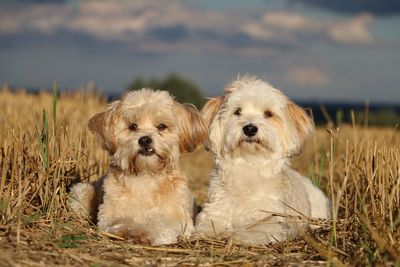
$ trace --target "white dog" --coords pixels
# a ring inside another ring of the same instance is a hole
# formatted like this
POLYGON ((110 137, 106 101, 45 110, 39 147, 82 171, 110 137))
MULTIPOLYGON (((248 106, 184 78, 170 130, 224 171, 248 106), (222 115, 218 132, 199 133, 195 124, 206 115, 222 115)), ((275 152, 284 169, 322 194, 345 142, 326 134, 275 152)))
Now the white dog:
POLYGON ((194 108, 179 104, 165 91, 152 91, 148 89, 128 93, 122 100, 112 103, 106 111, 98 114, 89 120, 89 128, 95 134, 102 145, 111 155, 109 172, 96 183, 79 183, 72 188, 69 204, 72 209, 83 216, 91 216, 97 219, 98 227, 102 230, 141 243, 156 245, 174 243, 180 235, 188 237, 193 230, 192 209, 193 199, 187 184, 187 179, 179 167, 180 152, 192 150, 207 138, 207 129, 201 116, 194 108))
POLYGON ((195 230, 198 235, 218 235, 227 236, 246 244, 263 244, 287 239, 297 234, 299 230, 307 225, 303 218, 328 218, 330 214, 330 202, 321 190, 314 186, 309 180, 290 168, 289 158, 300 151, 307 137, 314 129, 312 121, 303 110, 292 102, 278 90, 267 83, 254 77, 244 77, 233 82, 225 89, 226 95, 208 100, 202 112, 209 125, 209 141, 208 146, 215 156, 215 171, 211 179, 207 202, 202 212, 198 215, 195 230))

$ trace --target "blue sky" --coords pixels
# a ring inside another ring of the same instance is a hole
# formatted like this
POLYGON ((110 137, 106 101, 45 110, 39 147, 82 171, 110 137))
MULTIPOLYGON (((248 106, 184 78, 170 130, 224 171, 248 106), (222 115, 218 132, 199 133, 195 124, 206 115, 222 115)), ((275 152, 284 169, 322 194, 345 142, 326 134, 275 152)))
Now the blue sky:
POLYGON ((222 94, 223 86, 240 74, 255 74, 267 80, 293 98, 305 101, 321 100, 328 101, 363 101, 400 103, 400 3, 396 0, 341 0, 259 0, 247 1, 231 0, 209 1, 147 1, 45 0, 1 0, 0 5, 0 83, 18 87, 49 88, 54 80, 64 89, 76 89, 92 81, 104 92, 121 93, 136 76, 164 76, 171 72, 177 72, 191 79, 199 85, 207 97, 222 94))

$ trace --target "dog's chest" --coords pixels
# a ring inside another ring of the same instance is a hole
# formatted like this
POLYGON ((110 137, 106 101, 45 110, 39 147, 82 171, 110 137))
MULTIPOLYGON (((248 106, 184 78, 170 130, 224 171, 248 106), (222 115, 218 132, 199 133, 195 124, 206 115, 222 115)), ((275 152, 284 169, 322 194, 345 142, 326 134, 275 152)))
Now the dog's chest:
POLYGON ((232 162, 231 164, 222 166, 218 173, 218 180, 214 194, 219 201, 224 210, 231 212, 234 218, 245 217, 252 217, 258 214, 261 216, 267 211, 282 212, 284 208, 282 203, 286 202, 288 195, 292 190, 292 186, 288 178, 280 172, 276 173, 273 171, 276 166, 250 163, 240 164, 232 162))
POLYGON ((147 209, 164 205, 167 205, 171 201, 173 201, 174 191, 176 189, 169 185, 167 190, 165 181, 151 177, 143 176, 145 177, 126 177, 118 182, 109 187, 106 193, 115 202, 119 202, 121 206, 128 206, 134 209, 142 208, 147 209))
POLYGON ((279 173, 281 167, 276 165, 278 164, 267 161, 263 162, 264 161, 254 162, 232 161, 230 162, 226 162, 222 165, 220 165, 218 172, 219 178, 226 190, 229 190, 229 194, 233 194, 235 195, 240 194, 247 197, 260 194, 273 196, 286 189, 288 185, 287 179, 279 173))
POLYGON ((144 202, 149 202, 151 201, 151 197, 154 193, 158 186, 158 184, 154 179, 148 178, 134 178, 136 179, 131 179, 123 185, 122 186, 122 190, 125 191, 127 195, 135 201, 144 202))

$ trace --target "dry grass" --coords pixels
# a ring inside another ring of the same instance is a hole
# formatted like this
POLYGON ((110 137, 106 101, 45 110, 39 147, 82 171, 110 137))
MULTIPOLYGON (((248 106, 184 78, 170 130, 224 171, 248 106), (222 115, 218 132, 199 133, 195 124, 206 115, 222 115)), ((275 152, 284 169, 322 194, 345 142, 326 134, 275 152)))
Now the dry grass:
MULTIPOLYGON (((105 100, 93 93, 62 94, 54 104, 52 94, 46 93, 32 95, 22 92, 12 93, 3 88, 0 92, 0 105, 2 109, 0 116, 0 177, 0 266, 98 266, 189 265, 328 265, 395 265, 400 263, 400 133, 396 128, 378 129, 350 126, 344 126, 339 129, 319 129, 301 156, 292 162, 296 169, 307 175, 327 193, 333 201, 334 217, 332 221, 323 222, 323 227, 313 232, 304 233, 301 237, 293 241, 258 247, 247 247, 234 244, 229 240, 185 240, 174 246, 150 247, 136 245, 99 232, 91 225, 72 216, 65 205, 68 188, 75 180, 94 180, 107 169, 107 154, 99 148, 86 126, 88 118, 104 108, 105 100), (53 113, 55 103, 57 113, 53 113)), ((199 203, 205 199, 212 160, 208 153, 200 149, 194 153, 183 156, 183 167, 190 177, 190 184, 199 203)))

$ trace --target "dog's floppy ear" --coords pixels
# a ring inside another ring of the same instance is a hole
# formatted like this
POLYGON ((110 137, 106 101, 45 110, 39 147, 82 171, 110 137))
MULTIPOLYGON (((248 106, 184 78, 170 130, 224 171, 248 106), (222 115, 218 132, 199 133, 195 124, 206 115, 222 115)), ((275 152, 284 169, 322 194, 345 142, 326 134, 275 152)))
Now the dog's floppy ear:
POLYGON ((208 128, 209 135, 208 140, 205 144, 206 150, 213 150, 215 153, 218 149, 216 148, 220 142, 221 136, 221 126, 219 122, 213 122, 222 105, 225 100, 226 96, 218 96, 220 97, 211 98, 207 101, 202 110, 201 113, 203 117, 208 128))
POLYGON ((181 152, 190 152, 194 150, 198 145, 204 142, 207 137, 207 128, 203 119, 200 114, 195 107, 190 105, 182 104, 176 102, 174 106, 175 111, 179 121, 179 143, 181 152))
POLYGON ((285 108, 286 132, 285 130, 284 139, 285 153, 289 156, 299 153, 302 149, 308 136, 314 131, 314 124, 312 120, 303 109, 289 100, 285 108))
POLYGON ((220 96, 215 98, 210 98, 206 103, 202 109, 201 113, 207 125, 208 128, 216 115, 225 99, 225 96, 220 96))
POLYGON ((112 155, 114 154, 116 149, 116 145, 114 129, 116 123, 119 104, 119 101, 114 101, 109 107, 106 111, 97 114, 92 117, 89 121, 88 125, 91 132, 96 136, 102 147, 112 155))

